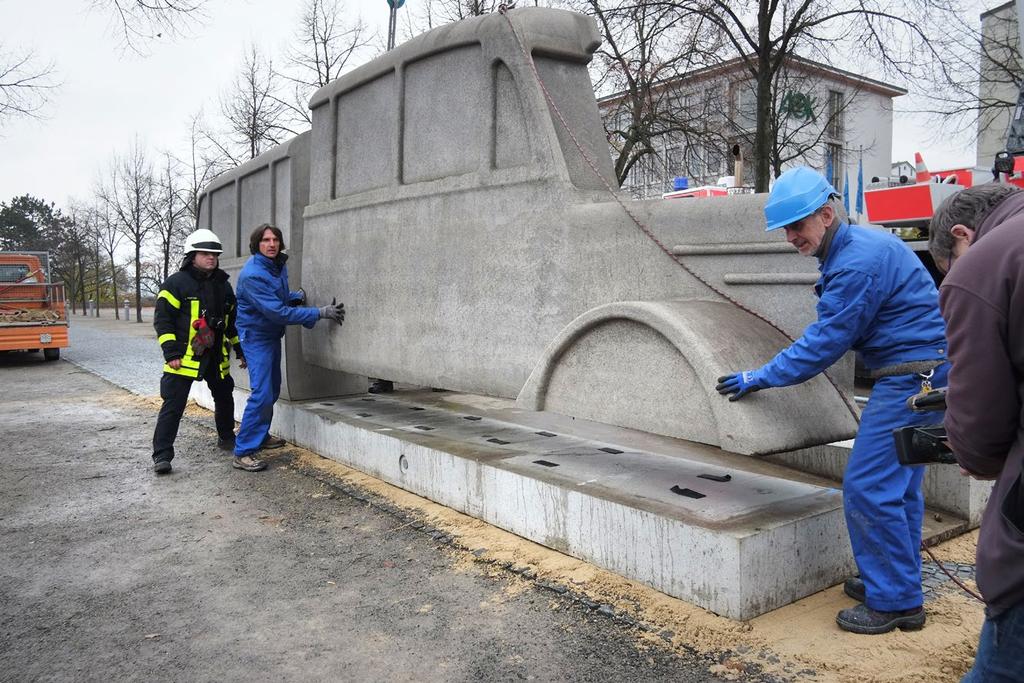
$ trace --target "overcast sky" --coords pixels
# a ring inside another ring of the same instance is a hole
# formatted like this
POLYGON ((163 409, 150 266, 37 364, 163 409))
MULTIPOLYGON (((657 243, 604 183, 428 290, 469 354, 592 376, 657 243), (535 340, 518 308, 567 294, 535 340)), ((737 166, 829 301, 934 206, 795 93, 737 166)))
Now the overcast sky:
MULTIPOLYGON (((148 42, 149 55, 140 56, 119 46, 110 14, 90 7, 90 0, 0 0, 0 38, 6 51, 33 47, 41 59, 53 61, 61 85, 42 120, 23 119, 5 124, 0 137, 0 202, 27 193, 65 206, 70 198, 87 198, 99 174, 105 171, 113 154, 125 150, 136 137, 150 150, 184 151, 189 119, 202 107, 215 114, 220 96, 236 74, 246 46, 253 43, 272 55, 278 55, 294 37, 302 3, 298 0, 210 0, 204 24, 194 27, 190 36, 158 39, 148 42)), ((973 143, 938 144, 929 138, 933 131, 910 116, 897 113, 895 118, 893 159, 912 160, 914 151, 921 151, 931 169, 974 164, 973 143)), ((388 8, 385 0, 346 0, 347 11, 359 14, 382 34, 386 29, 388 8)))
MULTIPOLYGON (((0 134, 0 202, 26 192, 62 204, 70 197, 86 197, 115 151, 123 151, 136 137, 150 149, 185 150, 189 119, 201 108, 217 113, 220 93, 226 89, 238 71, 246 47, 253 42, 269 54, 280 54, 295 35, 302 3, 298 0, 210 0, 204 24, 192 28, 190 36, 150 40, 144 57, 120 47, 110 13, 91 8, 90 0, 0 0, 0 37, 6 49, 33 47, 40 58, 53 61, 61 85, 42 120, 22 119, 6 124, 0 134)), ((346 0, 346 7, 372 21, 388 26, 386 0, 346 0)))

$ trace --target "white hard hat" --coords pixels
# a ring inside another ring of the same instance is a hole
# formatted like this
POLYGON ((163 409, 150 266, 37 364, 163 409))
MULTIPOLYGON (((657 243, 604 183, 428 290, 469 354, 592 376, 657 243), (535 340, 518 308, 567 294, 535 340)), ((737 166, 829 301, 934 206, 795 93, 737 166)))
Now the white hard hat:
POLYGON ((223 252, 221 241, 215 233, 207 229, 198 229, 186 237, 183 248, 185 255, 198 251, 202 251, 212 253, 219 254, 223 252))

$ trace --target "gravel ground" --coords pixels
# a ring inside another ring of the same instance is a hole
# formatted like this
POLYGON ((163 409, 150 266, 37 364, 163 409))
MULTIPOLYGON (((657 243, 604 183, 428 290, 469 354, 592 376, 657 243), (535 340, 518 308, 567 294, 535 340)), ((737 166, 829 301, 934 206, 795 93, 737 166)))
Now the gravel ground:
MULTIPOLYGON (((274 452, 269 470, 256 475, 233 470, 215 446, 211 415, 199 410, 181 425, 173 474, 158 478, 150 471, 150 441, 157 407, 65 362, 46 363, 36 354, 0 354, 4 391, 0 396, 0 472, 0 531, 4 547, 0 571, 0 680, 274 680, 431 680, 714 681, 707 658, 640 645, 637 632, 562 596, 487 565, 478 564, 356 493, 299 469, 289 448, 274 452)), ((152 396, 159 378, 159 353, 141 325, 99 321, 75 322, 69 359, 115 383, 152 396)))

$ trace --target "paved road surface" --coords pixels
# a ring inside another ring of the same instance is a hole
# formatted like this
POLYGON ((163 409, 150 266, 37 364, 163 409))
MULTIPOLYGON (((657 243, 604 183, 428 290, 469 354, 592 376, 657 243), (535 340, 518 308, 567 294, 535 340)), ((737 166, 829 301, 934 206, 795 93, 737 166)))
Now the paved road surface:
MULTIPOLYGON (((67 362, 45 363, 38 355, 0 354, 0 529, 0 681, 51 680, 389 680, 708 681, 711 661, 658 648, 638 648, 635 631, 505 572, 494 577, 398 517, 304 471, 287 448, 277 452, 268 471, 256 475, 235 471, 216 448, 211 415, 199 414, 182 423, 174 474, 157 478, 149 470, 149 452, 156 407, 67 362)), ((150 325, 75 320, 67 358, 118 385, 154 396, 159 378, 159 357, 150 325)))

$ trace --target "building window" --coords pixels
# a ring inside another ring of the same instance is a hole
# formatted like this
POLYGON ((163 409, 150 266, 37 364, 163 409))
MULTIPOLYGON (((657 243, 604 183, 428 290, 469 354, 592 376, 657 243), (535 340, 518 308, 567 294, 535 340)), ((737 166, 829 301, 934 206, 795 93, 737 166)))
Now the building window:
POLYGON ((725 175, 724 171, 725 159, 723 151, 716 145, 708 145, 706 148, 706 167, 709 178, 709 182, 717 182, 719 176, 725 175))
POLYGON ((756 125, 757 115, 756 94, 750 81, 733 82, 730 87, 733 124, 737 127, 743 129, 751 129, 756 125))
POLYGON ((683 106, 681 102, 681 98, 679 93, 676 91, 667 98, 667 104, 666 113, 671 118, 677 118, 681 116, 683 106))
POLYGON ((656 174, 654 157, 650 154, 646 154, 636 163, 639 169, 637 181, 639 186, 646 186, 652 182, 656 174))
POLYGON ((827 133, 829 137, 838 140, 842 140, 844 132, 843 128, 844 109, 842 92, 829 90, 828 112, 827 133))
POLYGON ((667 174, 669 179, 674 179, 674 178, 685 174, 683 165, 682 150, 679 146, 674 145, 667 148, 665 153, 666 167, 667 174))
POLYGON ((842 144, 827 143, 826 148, 825 166, 827 170, 830 159, 831 161, 831 176, 829 180, 832 185, 837 191, 841 191, 841 179, 844 162, 842 154, 842 144))
POLYGON ((699 147, 695 145, 690 145, 686 147, 685 158, 685 165, 688 177, 696 181, 703 178, 704 174, 703 155, 703 150, 699 147))

